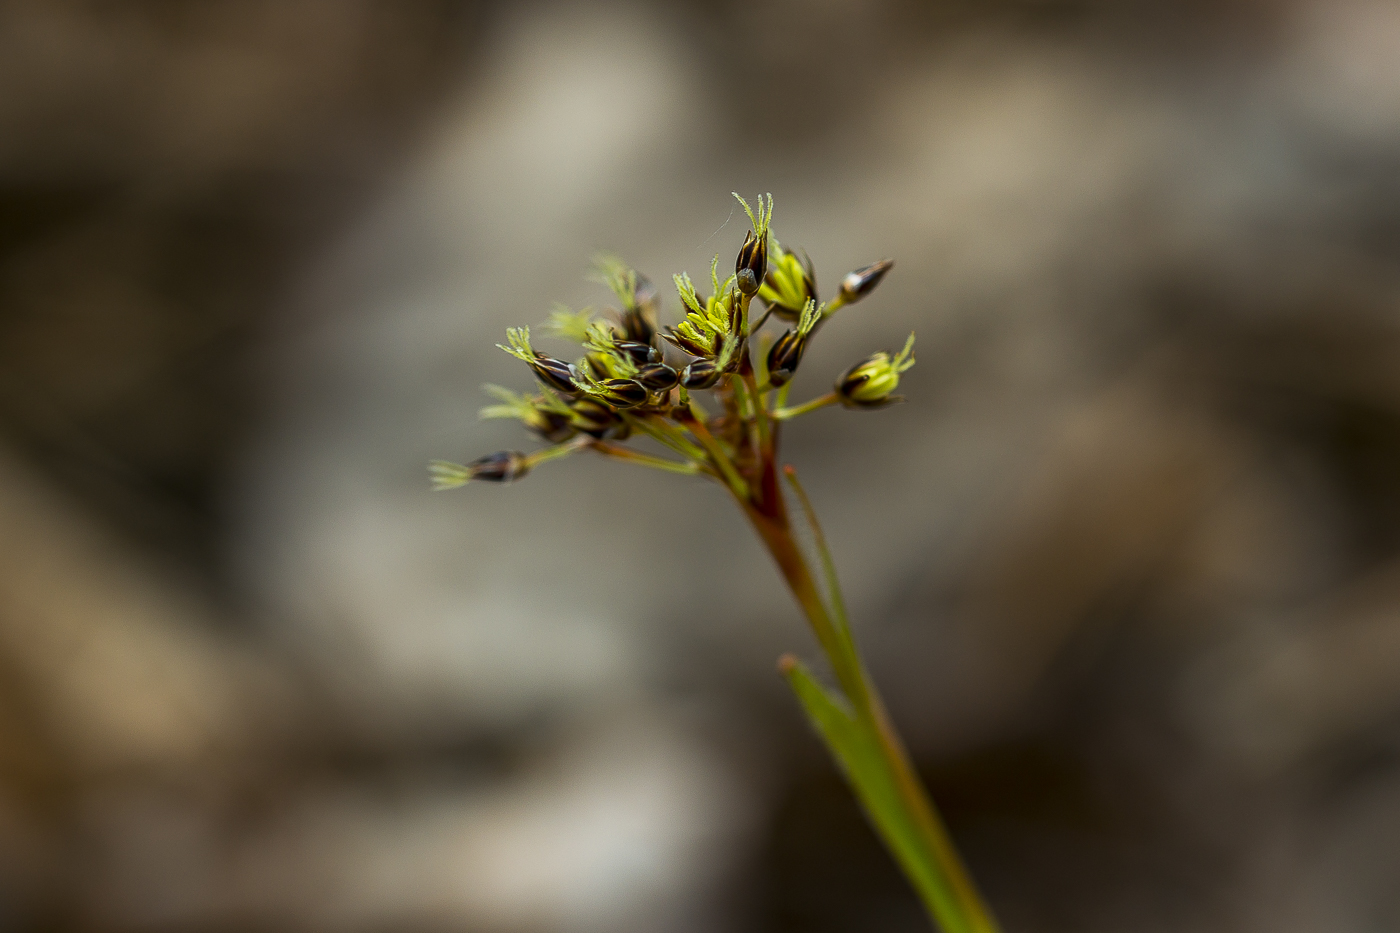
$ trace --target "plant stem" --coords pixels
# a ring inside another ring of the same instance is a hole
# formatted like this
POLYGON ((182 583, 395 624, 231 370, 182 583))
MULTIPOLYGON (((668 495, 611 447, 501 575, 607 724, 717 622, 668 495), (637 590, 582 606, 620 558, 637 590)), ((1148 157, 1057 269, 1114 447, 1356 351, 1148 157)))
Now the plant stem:
POLYGON ((749 498, 748 484, 739 474, 732 461, 706 426, 704 411, 692 400, 688 411, 689 419, 685 422, 686 426, 704 449, 709 459, 718 470, 724 482, 741 502, 749 498))
POLYGON ((770 414, 775 421, 784 421, 819 409, 838 402, 839 398, 835 391, 792 407, 779 407, 770 414))
MULTIPOLYGON (((900 861, 933 919, 946 933, 998 933, 997 924, 980 896, 951 839, 921 783, 880 696, 864 668, 847 624, 845 609, 825 541, 809 501, 790 470, 788 474, 808 516, 825 567, 832 610, 828 611, 807 561, 795 539, 781 494, 761 505, 736 496, 774 560, 807 619, 855 716, 856 726, 867 731, 892 780, 904 818, 918 839, 916 858, 921 863, 913 867, 900 861)), ((886 834, 886 843, 897 852, 896 842, 886 834)), ((872 820, 884 836, 889 830, 872 820)), ((856 787, 857 793, 864 797, 864 788, 856 787)))
POLYGON ((694 475, 710 471, 699 463, 672 461, 650 455, 624 447, 602 441, 590 440, 587 446, 600 453, 614 458, 665 471, 687 475, 694 475))

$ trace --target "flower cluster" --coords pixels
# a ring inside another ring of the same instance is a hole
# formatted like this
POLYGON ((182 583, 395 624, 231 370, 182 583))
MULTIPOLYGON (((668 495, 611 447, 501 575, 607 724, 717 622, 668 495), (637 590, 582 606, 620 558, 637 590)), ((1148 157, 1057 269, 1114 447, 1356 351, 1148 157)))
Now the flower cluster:
POLYGON ((675 326, 658 325, 660 295, 651 281, 613 256, 598 258, 596 280, 611 289, 621 307, 603 310, 556 308, 542 329, 550 336, 576 344, 580 353, 569 360, 537 350, 529 327, 510 328, 501 349, 525 363, 538 381, 537 392, 520 394, 494 385, 486 389, 498 401, 480 412, 484 418, 515 418, 550 445, 531 453, 497 452, 466 465, 434 460, 430 467, 436 489, 452 488, 474 480, 507 482, 519 479, 539 463, 585 449, 673 472, 708 475, 726 484, 743 503, 760 508, 773 469, 777 430, 781 422, 835 403, 854 409, 877 408, 902 400, 895 393, 901 374, 913 366, 913 334, 899 353, 877 352, 841 373, 830 393, 789 408, 786 395, 811 338, 839 309, 868 297, 894 265, 885 259, 847 274, 830 302, 820 301, 812 260, 784 249, 771 230, 773 197, 759 198, 754 208, 736 194, 751 224, 736 259, 734 273, 720 280, 718 255, 711 265, 707 295, 683 272, 673 277, 683 315, 675 326), (620 443, 637 434, 652 438, 674 456, 657 456, 620 443), (788 325, 776 338, 762 330, 770 320, 788 325), (702 390, 712 394, 713 413, 693 394, 702 390))

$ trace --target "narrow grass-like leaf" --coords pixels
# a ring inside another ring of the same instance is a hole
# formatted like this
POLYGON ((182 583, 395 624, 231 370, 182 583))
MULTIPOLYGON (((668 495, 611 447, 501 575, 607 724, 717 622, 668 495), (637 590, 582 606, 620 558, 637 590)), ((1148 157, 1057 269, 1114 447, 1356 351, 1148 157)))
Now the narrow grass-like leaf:
POLYGON ((810 720, 841 767, 875 829, 880 834, 934 916, 938 917, 947 933, 966 933, 974 928, 962 917, 955 897, 936 868, 916 823, 906 811, 895 781, 887 765, 871 726, 855 714, 845 700, 820 684, 802 663, 790 655, 785 655, 779 662, 780 669, 804 708, 810 720))

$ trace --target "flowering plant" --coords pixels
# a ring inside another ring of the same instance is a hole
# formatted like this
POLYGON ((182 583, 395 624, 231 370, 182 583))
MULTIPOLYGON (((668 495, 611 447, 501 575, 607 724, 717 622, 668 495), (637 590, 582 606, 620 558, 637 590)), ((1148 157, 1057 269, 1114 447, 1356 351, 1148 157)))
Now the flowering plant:
POLYGON ((810 501, 789 464, 781 469, 813 533, 820 571, 815 572, 796 540, 779 476, 779 434, 784 422, 830 405, 872 410, 896 403, 900 375, 914 365, 912 332, 900 352, 876 352, 837 375, 831 392, 789 407, 788 390, 809 343, 838 310, 870 296, 894 264, 885 259, 846 274, 831 302, 820 301, 811 260, 784 249, 771 231, 772 196, 751 206, 735 193, 752 226, 737 254, 734 273, 720 280, 717 255, 710 269, 709 295, 702 294, 685 272, 673 276, 684 316, 675 326, 658 326, 659 293, 648 279, 612 256, 599 259, 597 279, 612 289, 622 307, 600 315, 591 310, 556 309, 545 327, 550 334, 576 343, 584 352, 570 362, 535 349, 529 327, 510 328, 503 350, 525 363, 539 382, 538 391, 527 395, 488 385, 498 403, 481 410, 484 418, 516 418, 549 445, 529 454, 504 450, 464 465, 434 460, 429 467, 436 489, 449 489, 474 481, 516 481, 543 462, 586 451, 670 472, 706 476, 726 488, 770 552, 831 666, 837 685, 826 687, 792 654, 779 659, 779 667, 846 776, 871 822, 945 933, 995 933, 997 928, 925 792, 856 648, 831 556, 810 501), (650 437, 673 456, 656 456, 623 443, 636 435, 650 437), (761 331, 770 320, 788 325, 775 339, 761 331), (709 392, 711 408, 702 405, 697 392, 709 392))

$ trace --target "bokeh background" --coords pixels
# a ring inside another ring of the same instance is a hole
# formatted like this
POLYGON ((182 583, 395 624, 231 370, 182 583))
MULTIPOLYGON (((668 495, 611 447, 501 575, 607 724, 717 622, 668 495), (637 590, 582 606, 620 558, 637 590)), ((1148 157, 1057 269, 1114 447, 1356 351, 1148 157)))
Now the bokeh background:
POLYGON ((512 425, 475 419, 485 381, 525 387, 524 370, 493 347, 507 325, 543 320, 551 304, 607 301, 581 274, 597 249, 614 249, 658 281, 730 255, 744 236, 729 191, 775 193, 777 235, 810 251, 826 293, 844 271, 887 255, 898 263, 880 291, 827 327, 804 361, 793 398, 819 393, 844 366, 918 329, 919 364, 903 384, 912 403, 872 415, 826 410, 791 426, 784 439, 823 515, 875 675, 1007 932, 1385 931, 1400 928, 1400 9, 1388 0, 1140 0, 524 2, 437 0, 13 0, 0 6, 0 931, 193 931, 890 931, 928 928, 773 670, 779 652, 816 653, 764 555, 716 487, 583 457, 542 468, 520 485, 429 494, 424 465, 526 443, 512 425))

